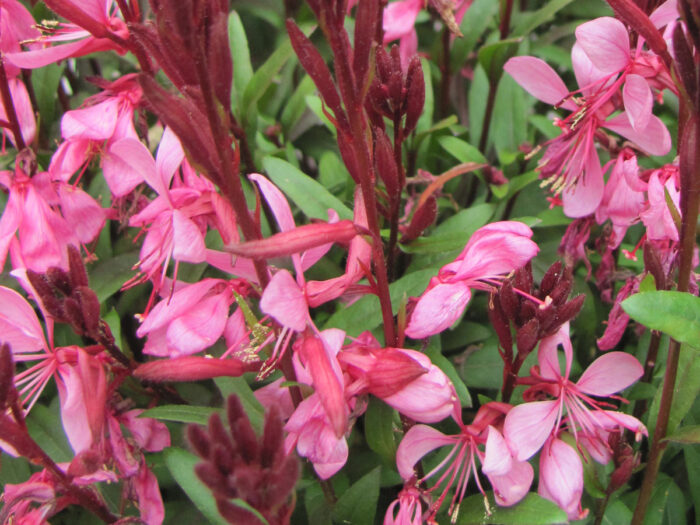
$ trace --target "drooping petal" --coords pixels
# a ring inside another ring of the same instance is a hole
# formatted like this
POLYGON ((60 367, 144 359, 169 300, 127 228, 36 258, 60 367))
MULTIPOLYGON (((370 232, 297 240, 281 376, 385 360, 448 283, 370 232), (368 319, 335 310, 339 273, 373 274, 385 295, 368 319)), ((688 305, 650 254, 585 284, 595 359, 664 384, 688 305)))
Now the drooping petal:
POLYGON ((611 17, 601 17, 578 26, 575 32, 578 44, 581 46, 596 68, 606 73, 613 73, 624 69, 630 61, 629 35, 623 23, 611 17))
POLYGON ((415 425, 406 433, 397 450, 396 457, 398 471, 401 477, 405 480, 409 480, 414 474, 414 465, 424 456, 431 451, 441 446, 454 445, 455 439, 445 435, 439 431, 431 427, 424 425, 415 425))
POLYGON ((505 439, 498 430, 496 430, 493 426, 489 425, 488 430, 488 434, 485 449, 485 456, 482 465, 482 471, 486 474, 491 474, 501 476, 509 472, 513 466, 513 459, 509 448, 505 439))
MULTIPOLYGON (((541 59, 529 56, 520 56, 509 59, 505 64, 503 69, 512 76, 517 83, 532 95, 538 99, 549 104, 554 105, 558 104, 569 95, 569 91, 564 83, 557 73, 545 62, 541 59)), ((569 109, 575 109, 566 107, 574 103, 568 100, 563 106, 569 109)))
POLYGON ((46 347, 42 330, 34 310, 22 296, 12 289, 0 286, 0 335, 0 341, 9 344, 11 349, 14 354, 33 352, 46 347))
POLYGON ((471 290, 462 280, 455 283, 447 284, 440 283, 430 289, 421 296, 412 314, 405 332, 410 338, 420 339, 440 332, 450 327, 463 312, 471 296, 471 290))
POLYGON ((527 462, 513 461, 512 467, 507 473, 500 475, 485 473, 493 486, 496 503, 501 506, 508 506, 513 505, 521 500, 528 492, 534 477, 534 471, 532 466, 527 462))
POLYGON ((657 116, 651 115, 647 124, 643 130, 638 131, 631 126, 629 116, 624 112, 608 120, 604 124, 605 127, 621 135, 634 143, 642 149, 651 155, 660 156, 666 155, 670 151, 672 144, 670 133, 665 125, 657 116))
POLYGON ((538 491, 541 496, 553 501, 567 512, 569 519, 576 519, 580 517, 581 511, 580 500, 583 489, 583 468, 581 460, 574 448, 558 438, 553 438, 545 447, 540 456, 540 481, 538 491))
POLYGON ((517 460, 524 461, 533 456, 542 446, 550 435, 557 419, 559 405, 557 401, 540 401, 519 405, 511 409, 506 416, 503 433, 510 449, 517 460))
POLYGON ((564 190, 562 196, 564 213, 569 217, 574 218, 584 217, 593 213, 599 205, 603 197, 604 189, 604 179, 598 155, 590 136, 589 147, 581 150, 578 160, 582 162, 583 173, 574 184, 564 190))
POLYGON ((601 396, 607 396, 622 391, 640 378, 644 371, 642 366, 634 356, 623 352, 609 352, 596 359, 587 369, 576 384, 579 390, 590 395, 601 396))

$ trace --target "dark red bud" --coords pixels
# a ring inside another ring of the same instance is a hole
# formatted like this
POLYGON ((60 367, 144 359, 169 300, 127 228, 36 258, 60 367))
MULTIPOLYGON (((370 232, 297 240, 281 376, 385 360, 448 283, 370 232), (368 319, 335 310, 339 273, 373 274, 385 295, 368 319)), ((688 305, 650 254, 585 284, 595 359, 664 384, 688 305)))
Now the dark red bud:
POLYGON ((377 0, 364 0, 358 4, 356 15, 354 39, 353 68, 355 79, 359 87, 364 88, 370 69, 370 54, 376 31, 376 27, 379 21, 379 4, 377 0))
POLYGON ((503 349, 506 359, 512 359, 513 350, 512 345, 512 337, 510 327, 500 304, 499 294, 494 294, 489 302, 489 306, 488 311, 489 319, 497 334, 501 348, 503 349))
POLYGON ((72 292, 71 280, 69 274, 61 268, 55 267, 51 267, 47 269, 46 274, 45 274, 50 285, 55 290, 66 296, 70 296, 72 292))
POLYGON ((539 323, 536 318, 532 318, 516 331, 516 342, 518 353, 521 355, 528 355, 534 348, 538 341, 539 327, 539 323))
POLYGON ((657 290, 666 290, 666 275, 664 270, 656 248, 651 242, 645 242, 643 246, 643 257, 645 270, 651 274, 654 278, 657 290))
POLYGON ((99 338, 98 331, 100 323, 100 303, 94 291, 89 288, 84 286, 80 286, 74 290, 74 296, 79 302, 86 333, 95 339, 99 338))
POLYGON ((625 485, 627 483, 638 466, 640 462, 639 457, 635 455, 626 457, 621 463, 613 472, 610 478, 610 482, 607 489, 607 493, 611 493, 625 485))
POLYGON ((219 512, 229 523, 238 524, 263 525, 263 522, 258 519, 256 515, 242 507, 234 505, 228 501, 221 499, 217 499, 217 508, 219 512))
POLYGON ((695 101, 697 97, 697 68, 693 56, 692 48, 688 42, 682 24, 677 24, 674 29, 672 41, 675 58, 677 67, 681 81, 691 101, 695 101))
POLYGON ((499 291, 500 302, 503 312, 508 319, 512 320, 516 319, 520 310, 520 299, 513 289, 513 284, 511 279, 506 279, 503 283, 499 291))
POLYGON ((67 297, 63 302, 63 307, 65 314, 67 323, 70 324, 75 333, 82 336, 86 334, 85 326, 82 309, 77 300, 71 297, 67 297))
POLYGON ((379 129, 375 129, 375 135, 376 139, 374 152, 375 158, 375 166, 380 178, 384 182, 388 196, 392 201, 398 198, 401 190, 399 186, 399 173, 396 165, 393 148, 389 139, 383 131, 379 129))
POLYGON ((425 85, 424 76, 420 60, 417 56, 413 56, 409 63, 406 81, 406 118, 404 128, 404 134, 408 135, 416 126, 423 109, 425 101, 425 85))
POLYGON ((356 156, 356 152, 352 142, 351 135, 339 129, 338 131, 337 142, 342 159, 344 163, 355 183, 359 185, 361 176, 356 156))
POLYGON ((391 73, 387 85, 388 85, 389 95, 392 101, 392 109, 395 111, 399 110, 402 106, 403 96, 403 72, 401 66, 400 54, 398 46, 394 44, 391 49, 390 53, 391 63, 391 73))
POLYGON ((679 0, 678 5, 680 14, 688 29, 688 35, 690 35, 694 42, 694 46, 696 49, 700 49, 700 4, 695 0, 679 0))
POLYGON ((424 231, 426 229, 433 224, 437 216, 437 200, 435 195, 430 195, 426 201, 415 211, 408 227, 401 238, 402 243, 410 242, 420 236, 424 231))
POLYGON ((70 245, 67 250, 69 267, 70 281, 73 287, 83 286, 87 287, 89 284, 88 277, 83 260, 80 254, 79 249, 72 245, 70 245))
POLYGON ((7 343, 2 343, 0 346, 0 410, 2 410, 12 402, 12 396, 11 394, 14 390, 14 374, 15 370, 12 353, 10 347, 7 343))
POLYGON ((540 286, 540 293, 543 298, 549 295, 562 278, 563 272, 563 266, 561 261, 557 261, 551 265, 543 277, 540 286))
POLYGON ((284 440, 283 423, 276 406, 272 406, 266 413, 260 453, 261 464, 264 468, 273 466, 283 454, 283 444, 284 440))
POLYGON ((563 278, 554 288, 549 295, 551 298, 553 304, 558 306, 564 303, 573 289, 573 280, 571 279, 563 278))
POLYGON ((532 291, 534 281, 532 273, 532 268, 529 261, 526 265, 516 270, 513 277, 513 288, 523 291, 527 293, 531 293, 532 291))
POLYGON ((213 14, 211 24, 209 27, 209 37, 205 48, 207 56, 207 68, 211 76, 211 82, 215 95, 225 110, 230 107, 231 101, 231 89, 233 77, 233 68, 228 36, 228 12, 218 12, 213 14))
POLYGON ((377 47, 376 56, 376 66, 378 75, 379 83, 387 85, 392 75, 392 60, 383 47, 377 47))
POLYGON ((187 439, 196 454, 205 459, 208 459, 210 455, 210 446, 208 434, 204 430, 203 428, 197 425, 188 425, 186 431, 187 439))

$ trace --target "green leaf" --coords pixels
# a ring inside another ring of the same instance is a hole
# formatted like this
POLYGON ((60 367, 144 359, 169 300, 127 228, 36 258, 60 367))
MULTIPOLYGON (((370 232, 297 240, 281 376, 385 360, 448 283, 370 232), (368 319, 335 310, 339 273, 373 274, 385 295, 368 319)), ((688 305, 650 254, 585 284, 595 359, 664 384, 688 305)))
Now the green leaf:
MULTIPOLYGON (((382 324, 382 316, 379 302, 377 297, 373 295, 367 295, 348 307, 342 307, 328 319, 324 326, 326 328, 339 328, 346 331, 351 336, 355 336, 365 330, 372 330, 382 324)), ((391 284, 389 288, 393 311, 396 311, 403 296, 416 296, 421 294, 425 289, 431 277, 436 274, 436 269, 431 268, 408 274, 391 284)))
POLYGON ((455 40, 451 52, 451 62, 450 66, 452 71, 456 71, 463 66, 468 56, 473 50, 479 39, 491 23, 498 10, 498 2, 491 0, 475 0, 471 5, 464 16, 460 25, 461 30, 464 36, 455 40))
POLYGON ((57 91, 63 71, 63 67, 56 64, 51 64, 32 71, 31 81, 34 91, 41 120, 41 126, 47 134, 55 118, 56 110, 57 91))
POLYGON ((132 269, 137 262, 139 257, 137 252, 130 252, 107 259, 102 260, 88 270, 91 287, 96 294, 101 304, 108 298, 121 289, 124 283, 130 279, 136 272, 132 269))
POLYGON ((222 415, 223 410, 210 407, 185 405, 162 405, 144 411, 139 417, 148 417, 160 420, 170 421, 182 423, 193 423, 206 426, 211 415, 218 412, 222 415))
POLYGON ((346 523, 354 525, 372 525, 379 496, 380 476, 381 467, 378 466, 361 478, 342 494, 336 504, 333 513, 333 517, 340 523, 346 523))
POLYGON ((263 427, 264 409, 257 399, 244 377, 236 377, 232 378, 226 377, 214 378, 214 381, 225 401, 229 396, 233 394, 237 395, 254 429, 260 434, 263 427))
POLYGON ((263 165, 270 178, 303 212, 309 218, 328 219, 327 209, 331 208, 338 212, 340 219, 353 219, 353 212, 315 180, 285 161, 275 157, 266 157, 263 161, 263 165))
POLYGON ((462 163, 472 162, 488 164, 487 160, 479 150, 474 146, 456 137, 449 136, 438 137, 438 142, 442 148, 462 163))
POLYGON ((51 409, 39 404, 35 404, 30 413, 26 423, 30 435, 39 446, 56 462, 68 462, 72 460, 74 456, 73 452, 65 435, 59 413, 58 403, 56 397, 56 402, 52 404, 51 409))
POLYGON ((572 0, 550 0, 544 3, 543 7, 533 12, 524 12, 519 14, 519 21, 512 32, 513 36, 526 36, 532 33, 534 29, 552 19, 558 11, 572 2, 572 0))
POLYGON ((194 472, 194 467, 201 460, 196 456, 180 448, 172 447, 166 449, 164 452, 165 463, 173 477, 190 499, 210 523, 217 525, 227 525, 228 523, 218 512, 215 500, 209 488, 204 485, 199 479, 194 472))
POLYGON ((312 94, 316 89, 312 79, 307 74, 301 81, 287 102, 280 118, 280 122, 287 137, 291 138, 291 133, 292 129, 302 116, 306 110, 307 106, 306 97, 312 94))
POLYGON ((484 506, 484 497, 480 494, 475 494, 462 501, 457 521, 461 525, 488 524, 511 525, 548 525, 554 523, 568 523, 566 512, 559 508, 556 504, 533 493, 528 493, 524 499, 513 507, 500 507, 496 505, 492 492, 487 493, 492 514, 488 515, 484 506))
POLYGON ((439 347, 430 345, 425 352, 432 362, 435 365, 449 378, 455 388, 460 403, 463 408, 468 408, 473 406, 471 397, 463 381, 451 361, 446 358, 440 351, 439 347))
POLYGON ((659 473, 650 499, 643 523, 645 525, 673 525, 685 523, 685 503, 683 494, 672 478, 663 473, 659 473))
POLYGON ((32 471, 28 462, 25 458, 19 457, 16 458, 8 455, 3 455, 0 471, 0 487, 7 483, 18 484, 27 481, 32 473, 32 471))
POLYGON ((700 444, 700 425, 690 425, 679 428, 673 435, 664 438, 664 440, 681 444, 700 444))
POLYGON ((253 71, 247 37, 240 17, 236 11, 231 11, 228 20, 228 33, 233 65, 233 85, 234 89, 233 93, 236 98, 232 103, 238 114, 244 114, 247 107, 240 104, 244 92, 253 75, 253 71))
POLYGON ((366 411, 364 417, 365 438, 370 449, 375 452, 388 464, 393 464, 397 446, 395 439, 393 424, 395 411, 388 405, 376 398, 371 397, 366 411))
MULTIPOLYGON (((246 111, 251 112, 265 92, 272 83, 275 77, 285 63, 293 54, 293 49, 289 38, 285 38, 283 42, 253 75, 245 88, 241 101, 241 107, 246 111)), ((250 123, 250 119, 246 115, 246 121, 250 123)))
POLYGON ((622 302, 622 307, 631 318, 651 329, 661 331, 668 334, 678 341, 700 349, 700 298, 689 293, 662 290, 635 294, 622 302))
POLYGON ((503 73, 503 66, 507 60, 516 54, 521 38, 511 38, 482 46, 478 53, 478 60, 487 74, 491 86, 495 86, 503 73))
MULTIPOLYGON (((683 453, 687 472, 692 473, 700 472, 700 447, 683 447, 683 453)), ((695 515, 700 517, 700 479, 697 475, 688 476, 689 494, 692 499, 695 510, 695 515)))

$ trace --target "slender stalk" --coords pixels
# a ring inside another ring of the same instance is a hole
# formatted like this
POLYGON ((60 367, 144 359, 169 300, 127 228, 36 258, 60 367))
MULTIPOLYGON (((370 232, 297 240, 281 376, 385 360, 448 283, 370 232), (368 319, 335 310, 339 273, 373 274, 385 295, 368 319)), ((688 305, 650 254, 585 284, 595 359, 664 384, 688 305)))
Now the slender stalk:
POLYGON ((396 258, 398 253, 397 246, 401 194, 405 185, 405 172, 403 166, 402 155, 403 133, 403 129, 401 125, 401 117, 398 113, 394 118, 394 143, 393 147, 394 153, 394 159, 398 172, 399 180, 398 182, 399 190, 398 194, 389 196, 391 207, 390 234, 387 257, 388 277, 389 281, 395 280, 396 274, 396 258))
MULTIPOLYGON (((644 365, 644 373, 640 382, 651 383, 652 378, 660 346, 661 336, 660 332, 652 331, 646 358, 644 365)), ((635 405, 634 411, 633 415, 639 419, 645 412, 647 408, 647 404, 646 400, 640 400, 635 405)))
POLYGON ((599 503, 596 509, 595 520, 594 525, 601 525, 610 497, 610 494, 606 494, 603 500, 599 501, 599 503))
MULTIPOLYGON (((700 205, 700 138, 698 132, 700 115, 696 114, 689 116, 682 104, 680 109, 679 148, 681 179, 681 209, 682 219, 680 237, 680 259, 677 291, 688 292, 691 272, 693 266, 693 255, 695 246, 698 212, 700 205)), ((637 503, 632 520, 632 525, 639 525, 643 523, 659 469, 662 456, 667 444, 663 439, 667 433, 675 386, 681 346, 677 340, 670 341, 658 417, 637 503)))
POLYGON ((448 115, 449 107, 449 100, 451 76, 450 67, 450 31, 446 26, 442 32, 441 38, 442 48, 442 64, 441 68, 442 72, 442 77, 440 87, 441 95, 440 112, 440 116, 444 117, 448 115))
POLYGON ((513 0, 505 0, 505 5, 501 4, 502 9, 500 23, 499 27, 501 40, 505 39, 508 36, 510 28, 510 23, 513 6, 513 0))
POLYGON ((4 67, 4 61, 0 56, 0 93, 10 127, 14 137, 14 142, 18 151, 25 149, 26 145, 24 141, 9 87, 9 83, 5 68, 4 67))

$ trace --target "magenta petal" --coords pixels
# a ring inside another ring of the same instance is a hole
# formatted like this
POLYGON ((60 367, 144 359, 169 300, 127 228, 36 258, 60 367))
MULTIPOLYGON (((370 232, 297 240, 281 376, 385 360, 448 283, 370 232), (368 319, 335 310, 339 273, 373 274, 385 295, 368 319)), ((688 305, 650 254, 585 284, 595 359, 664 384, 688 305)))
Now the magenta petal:
POLYGON ((221 294, 205 298, 195 305, 190 305, 190 311, 174 319, 167 328, 167 336, 168 346, 177 349, 178 353, 173 355, 188 355, 205 349, 213 345, 223 333, 228 316, 229 305, 226 297, 221 294))
POLYGON ((511 409, 506 416, 503 431, 506 440, 516 459, 520 461, 524 461, 530 458, 539 450, 550 435, 557 419, 559 403, 555 401, 540 401, 519 405, 511 409))
POLYGON ((440 332, 450 327, 463 312, 471 296, 471 291, 464 282, 460 281, 455 283, 447 284, 441 283, 424 293, 420 298, 412 314, 405 332, 410 338, 420 339, 440 332))
POLYGON ((602 17, 580 25, 575 31, 578 44, 581 46, 596 68, 606 73, 613 73, 621 70, 626 67, 630 60, 629 35, 623 23, 611 17, 602 17))
POLYGON ((604 179, 598 156, 592 143, 590 148, 583 159, 584 165, 584 172, 577 182, 563 191, 562 199, 564 204, 563 208, 566 216, 573 218, 580 218, 594 213, 596 209, 602 200, 604 191, 604 179))
MULTIPOLYGON (((184 158, 184 152, 178 138, 170 128, 165 128, 159 145, 155 161, 155 165, 156 171, 164 186, 164 188, 168 188, 171 180, 175 172, 183 162, 184 158)), ((160 190, 156 188, 161 194, 160 190)))
POLYGON ((287 270, 279 270, 272 278, 263 293, 260 303, 260 307, 263 312, 270 315, 283 325, 297 332, 303 331, 309 317, 308 308, 305 297, 296 282, 287 270))
POLYGON ((288 231, 295 228, 295 224, 292 213, 287 200, 284 195, 275 185, 262 175, 256 174, 251 174, 247 177, 257 183, 265 199, 268 203, 282 232, 288 231))
POLYGON ((78 138, 96 140, 106 140, 112 136, 116 125, 119 108, 119 100, 116 98, 111 98, 103 102, 87 107, 66 112, 61 120, 61 132, 64 139, 78 138))
POLYGON ((396 457, 398 471, 401 477, 405 480, 409 480, 414 474, 414 465, 424 456, 431 451, 439 447, 455 444, 454 438, 445 435, 433 428, 428 426, 419 424, 414 426, 406 433, 397 450, 396 457))
POLYGON ((643 131, 647 126, 652 113, 653 97, 651 90, 646 80, 642 76, 634 74, 630 74, 626 77, 623 89, 623 98, 624 106, 632 128, 639 132, 643 131))
POLYGON ((211 288, 217 283, 222 281, 215 279, 205 279, 197 283, 187 285, 176 291, 171 297, 160 301, 151 311, 146 317, 142 324, 137 331, 137 336, 142 337, 154 330, 164 326, 172 320, 181 315, 185 314, 208 293, 211 288))
POLYGON ((124 138, 112 143, 109 149, 111 155, 116 157, 122 162, 128 165, 134 173, 138 173, 143 181, 144 180, 160 195, 167 195, 167 189, 163 180, 156 172, 156 163, 150 152, 143 143, 138 140, 131 138, 124 138))
POLYGON ((581 460, 577 452, 569 445, 559 439, 553 439, 543 450, 540 456, 540 480, 538 492, 542 496, 554 502, 567 512, 568 517, 573 520, 580 516, 580 500, 583 489, 583 468, 581 460))
POLYGON ((187 217, 179 210, 173 210, 172 214, 173 234, 173 258, 177 260, 193 263, 199 263, 204 261, 206 257, 206 248, 203 235, 200 229, 191 219, 187 217))
POLYGON ((106 213, 96 201, 89 195, 79 188, 66 184, 62 184, 58 186, 58 191, 61 202, 61 211, 68 224, 72 227, 77 238, 83 243, 87 243, 96 238, 105 222, 106 218, 106 213))
POLYGON ((623 352, 609 352, 596 359, 587 369, 576 384, 579 390, 590 395, 601 396, 607 396, 622 391, 640 378, 643 374, 643 368, 635 357, 623 352))
POLYGON ((542 101, 552 105, 556 105, 569 95, 569 91, 564 83, 556 72, 545 62, 541 59, 529 56, 520 56, 509 59, 504 66, 504 70, 512 76, 517 83, 533 96, 542 101))
POLYGON ((147 525, 162 525, 165 515, 165 511, 159 487, 158 481, 155 475, 146 467, 144 461, 137 475, 133 478, 134 487, 138 500, 138 504, 141 520, 147 525))
POLYGON ((508 506, 513 505, 521 500, 528 492, 534 477, 534 471, 532 466, 527 462, 513 461, 511 469, 503 475, 489 474, 485 472, 494 490, 494 494, 497 504, 501 506, 508 506))

